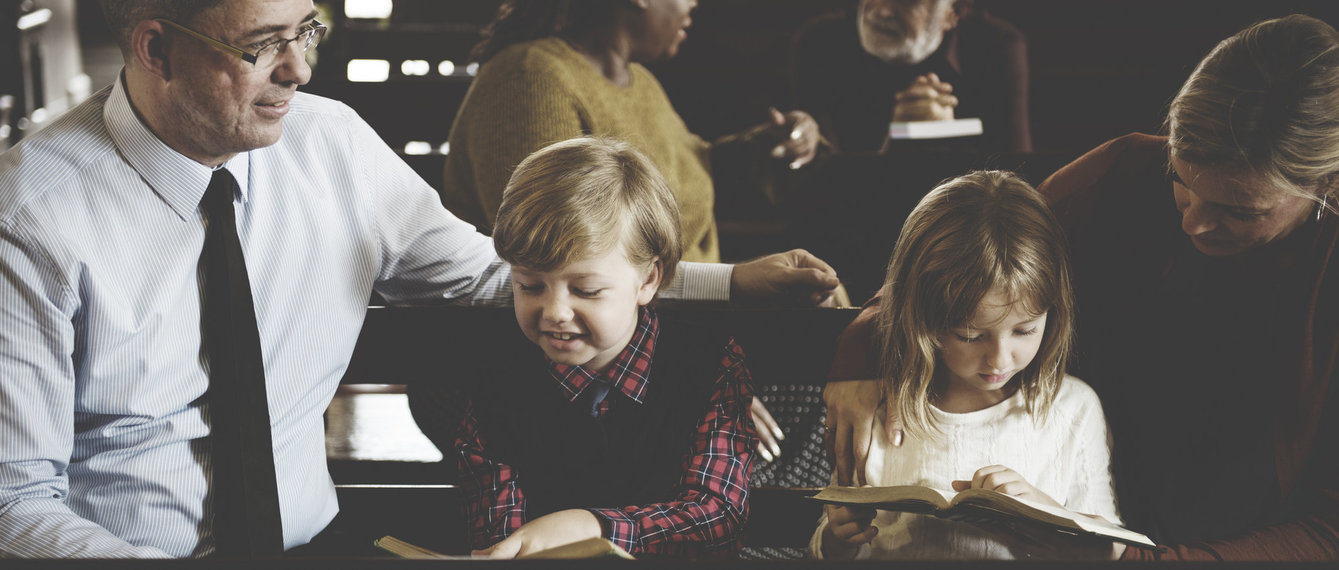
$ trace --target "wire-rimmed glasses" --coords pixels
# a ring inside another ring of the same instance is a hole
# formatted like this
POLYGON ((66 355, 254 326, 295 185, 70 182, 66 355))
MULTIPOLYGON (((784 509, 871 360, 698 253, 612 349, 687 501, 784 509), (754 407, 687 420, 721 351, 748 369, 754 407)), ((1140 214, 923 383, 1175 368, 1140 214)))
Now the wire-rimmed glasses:
POLYGON ((299 29, 297 35, 292 38, 277 38, 255 48, 254 53, 221 41, 166 18, 156 18, 155 21, 168 25, 224 51, 235 55, 259 69, 266 69, 275 65, 290 43, 296 42, 304 54, 312 47, 317 45, 327 30, 326 26, 315 20, 299 29))

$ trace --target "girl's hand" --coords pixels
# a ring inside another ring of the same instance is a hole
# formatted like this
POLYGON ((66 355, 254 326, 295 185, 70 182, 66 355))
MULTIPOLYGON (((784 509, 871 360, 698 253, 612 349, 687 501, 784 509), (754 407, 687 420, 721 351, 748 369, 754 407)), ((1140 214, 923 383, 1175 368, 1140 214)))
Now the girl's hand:
POLYGON ((570 509, 552 513, 538 518, 525 524, 510 536, 489 548, 471 552, 475 556, 485 556, 489 558, 509 559, 590 538, 602 536, 602 530, 599 522, 595 515, 584 509, 570 509))
POLYGON ((953 481, 952 486, 955 491, 961 491, 971 488, 982 488, 994 490, 1009 495, 1014 496, 1049 505, 1064 508, 1058 502, 1036 488, 1015 471, 1002 465, 991 465, 977 470, 970 481, 963 480, 953 481))
MULTIPOLYGON (((1036 527, 1025 522, 1001 521, 979 521, 976 525, 1011 545, 1010 549, 1019 559, 1032 558, 1064 560, 1114 560, 1120 558, 1126 548, 1124 544, 1095 536, 1071 536, 1036 527)), ((1059 503, 1033 486, 1014 470, 999 464, 982 468, 975 472, 971 481, 952 481, 953 490, 961 491, 971 488, 985 488, 1037 502, 1063 508, 1059 503)), ((1105 520, 1101 516, 1077 514, 1084 516, 1105 520)))
POLYGON ((827 523, 822 538, 822 550, 826 559, 850 559, 855 555, 860 545, 870 542, 878 534, 878 527, 872 526, 872 520, 876 514, 876 509, 870 508, 830 505, 825 505, 827 523))

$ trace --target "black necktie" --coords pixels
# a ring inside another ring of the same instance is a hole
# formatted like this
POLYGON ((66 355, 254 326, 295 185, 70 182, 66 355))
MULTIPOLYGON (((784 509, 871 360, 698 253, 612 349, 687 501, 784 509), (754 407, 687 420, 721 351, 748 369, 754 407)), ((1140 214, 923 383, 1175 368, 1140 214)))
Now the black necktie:
POLYGON ((206 218, 206 235, 201 261, 203 283, 202 332, 209 365, 209 392, 213 472, 214 537, 217 556, 255 558, 279 556, 284 550, 261 346, 245 261, 238 236, 233 201, 235 180, 225 168, 215 170, 201 204, 206 218))

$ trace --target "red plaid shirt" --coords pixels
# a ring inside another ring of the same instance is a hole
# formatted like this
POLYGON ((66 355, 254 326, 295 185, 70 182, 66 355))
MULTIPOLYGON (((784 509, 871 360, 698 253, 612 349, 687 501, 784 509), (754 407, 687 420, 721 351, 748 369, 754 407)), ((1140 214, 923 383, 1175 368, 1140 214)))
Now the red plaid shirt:
MULTIPOLYGON (((589 509, 600 521, 606 537, 634 555, 690 556, 700 554, 732 554, 740 548, 740 530, 747 517, 749 471, 757 437, 750 414, 752 392, 742 349, 731 338, 724 348, 714 392, 695 434, 693 449, 683 458, 682 476, 665 503, 589 509)), ((507 537, 526 522, 524 492, 517 482, 517 473, 511 466, 490 460, 471 405, 467 407, 455 442, 462 487, 465 492, 472 548, 483 549, 507 537)), ((658 320, 652 311, 643 310, 631 341, 601 376, 612 388, 598 407, 600 417, 612 406, 641 404, 650 380, 647 376, 658 332, 658 320), (618 392, 627 398, 614 397, 618 392)), ((598 375, 581 367, 550 363, 550 371, 569 400, 575 403, 581 394, 598 375)))

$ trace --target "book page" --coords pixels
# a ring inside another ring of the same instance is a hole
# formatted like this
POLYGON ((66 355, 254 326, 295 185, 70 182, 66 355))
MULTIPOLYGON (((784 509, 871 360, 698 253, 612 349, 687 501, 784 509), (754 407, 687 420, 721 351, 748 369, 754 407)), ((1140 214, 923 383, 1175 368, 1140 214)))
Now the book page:
POLYGON ((408 559, 443 559, 464 560, 477 559, 469 555, 447 555, 403 541, 392 536, 387 535, 375 540, 373 545, 391 554, 408 559))
POLYGON ((834 504, 869 506, 891 510, 907 511, 906 505, 924 505, 922 509, 912 512, 929 512, 948 508, 954 493, 923 486, 846 487, 836 486, 829 486, 812 497, 816 501, 834 504))
MULTIPOLYGON (((635 559, 628 552, 607 539, 596 537, 520 556, 516 559, 571 559, 612 558, 635 559)), ((466 555, 447 555, 403 541, 388 535, 374 541, 374 545, 391 554, 408 559, 489 560, 487 557, 466 555)))
POLYGON ((1154 543, 1144 535, 1109 522, 1103 519, 1097 519, 1059 507, 1041 503, 985 489, 969 489, 959 493, 954 499, 955 504, 979 506, 1000 512, 1061 527, 1081 530, 1091 533, 1113 538, 1127 543, 1150 547, 1155 547, 1154 543))
POLYGON ((955 519, 970 513, 962 512, 967 509, 999 514, 990 516, 1002 516, 1034 521, 1068 532, 1084 532, 1103 536, 1129 544, 1156 549, 1155 544, 1146 536, 1100 519, 1096 519, 1061 508, 1035 502, 986 489, 970 489, 957 493, 919 486, 850 487, 829 486, 811 498, 816 501, 833 504, 872 507, 884 510, 933 515, 955 519))

